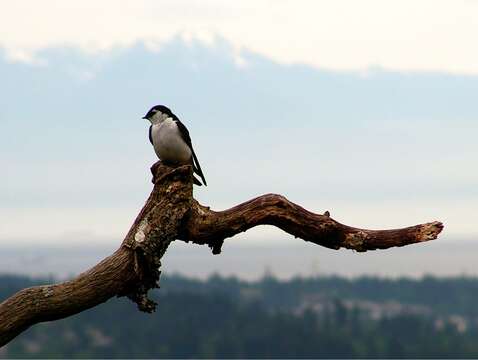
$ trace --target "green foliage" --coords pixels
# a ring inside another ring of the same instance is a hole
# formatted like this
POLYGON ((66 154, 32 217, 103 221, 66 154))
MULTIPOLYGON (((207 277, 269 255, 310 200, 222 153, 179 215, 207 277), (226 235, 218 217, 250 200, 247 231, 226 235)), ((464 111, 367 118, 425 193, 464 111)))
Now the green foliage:
MULTIPOLYGON (((478 351, 476 319, 478 314, 473 304, 478 294, 478 280, 467 278, 410 280, 406 279, 392 280, 369 278, 350 280, 335 277, 279 281, 269 276, 256 283, 250 283, 231 278, 212 277, 207 281, 200 281, 174 276, 162 278, 162 290, 154 295, 159 303, 158 312, 151 315, 138 312, 133 304, 124 299, 112 299, 107 303, 68 319, 34 326, 9 344, 4 354, 9 357, 88 358, 132 357, 207 358, 262 357, 283 358, 325 358, 468 357, 478 357, 478 351)), ((22 277, 0 276, 0 300, 23 287, 52 281, 52 279, 36 281, 22 277)))

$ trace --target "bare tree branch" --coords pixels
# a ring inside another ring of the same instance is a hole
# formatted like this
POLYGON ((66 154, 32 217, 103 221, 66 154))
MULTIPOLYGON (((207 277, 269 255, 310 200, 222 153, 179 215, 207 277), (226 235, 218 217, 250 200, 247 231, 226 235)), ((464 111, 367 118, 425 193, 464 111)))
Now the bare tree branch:
POLYGON ((159 286, 160 260, 169 245, 177 236, 181 222, 192 201, 192 168, 188 166, 177 168, 170 168, 157 163, 152 169, 156 183, 152 192, 118 250, 95 266, 72 280, 60 284, 32 287, 20 291, 0 304, 0 346, 5 345, 19 334, 36 323, 55 320, 70 316, 95 306, 115 296, 127 296, 137 303, 139 309, 146 312, 152 312, 156 304, 147 298, 148 290, 159 286))
POLYGON ((435 222, 394 230, 367 230, 350 227, 339 223, 331 218, 328 212, 322 215, 312 213, 278 195, 272 194, 264 195, 224 211, 215 212, 195 201, 192 196, 192 168, 188 166, 173 168, 157 163, 152 169, 155 184, 152 192, 118 250, 95 266, 72 280, 60 284, 32 287, 20 291, 0 304, 0 346, 4 345, 29 327, 40 322, 55 320, 70 316, 97 305, 115 296, 127 296, 136 303, 141 311, 150 312, 154 311, 156 304, 147 297, 148 290, 159 286, 161 259, 171 242, 177 239, 210 245, 214 253, 220 253, 223 240, 258 225, 274 225, 296 237, 333 249, 346 248, 363 251, 400 246, 435 239, 444 227, 441 223, 435 222))
POLYGON ((41 322, 55 320, 70 316, 100 304, 115 296, 123 293, 126 288, 135 282, 134 262, 133 253, 121 247, 112 255, 73 280, 55 285, 47 285, 28 288, 20 291, 0 304, 0 346, 5 344, 32 325, 41 322))
POLYGON ((273 225, 298 238, 332 249, 338 249, 342 247, 362 252, 369 250, 383 249, 411 244, 436 239, 443 228, 442 222, 433 222, 400 229, 386 230, 369 230, 356 228, 341 224, 330 217, 329 211, 322 215, 313 213, 289 201, 284 196, 273 194, 266 194, 224 211, 216 212, 194 201, 193 206, 180 235, 182 240, 189 241, 200 244, 207 244, 212 247, 214 253, 219 253, 221 244, 225 239, 259 225, 273 225))

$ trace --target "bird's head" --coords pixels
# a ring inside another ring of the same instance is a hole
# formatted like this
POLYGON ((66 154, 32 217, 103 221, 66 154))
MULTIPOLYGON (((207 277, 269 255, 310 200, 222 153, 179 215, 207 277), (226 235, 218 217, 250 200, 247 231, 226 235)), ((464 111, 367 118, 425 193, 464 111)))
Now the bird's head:
POLYGON ((158 124, 164 121, 165 119, 170 118, 176 118, 176 117, 168 107, 161 105, 156 105, 149 110, 143 118, 151 122, 151 124, 158 124))

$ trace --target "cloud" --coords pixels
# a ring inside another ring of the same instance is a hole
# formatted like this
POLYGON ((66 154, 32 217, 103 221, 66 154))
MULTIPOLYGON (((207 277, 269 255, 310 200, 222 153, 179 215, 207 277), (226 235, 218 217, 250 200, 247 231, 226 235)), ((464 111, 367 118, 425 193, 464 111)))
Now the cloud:
POLYGON ((215 38, 222 38, 231 43, 238 55, 244 50, 257 53, 283 64, 298 63, 335 70, 363 70, 373 66, 402 71, 438 71, 478 75, 478 47, 474 46, 478 25, 476 18, 478 2, 462 0, 383 1, 379 0, 345 1, 287 1, 247 0, 236 2, 213 0, 196 1, 192 0, 158 1, 145 0, 125 1, 104 0, 100 2, 92 0, 72 1, 46 0, 39 2, 17 0, 3 3, 0 18, 0 46, 6 50, 10 59, 33 62, 32 55, 45 48, 72 46, 93 53, 143 42, 154 48, 161 48, 162 44, 178 36, 211 44, 215 38))
POLYGON ((153 103, 160 102, 169 105, 188 127, 210 186, 195 189, 196 199, 217 209, 224 209, 266 192, 277 192, 315 212, 329 211, 340 221, 362 227, 381 228, 396 227, 434 220, 444 220, 448 235, 476 235, 474 210, 478 201, 478 171, 475 165, 478 161, 478 112, 473 95, 478 91, 478 77, 415 73, 411 74, 371 71, 367 78, 351 72, 340 73, 313 69, 302 66, 282 66, 259 56, 245 56, 249 65, 244 70, 234 66, 229 47, 211 48, 177 40, 162 48, 161 53, 153 53, 142 46, 127 49, 97 62, 99 57, 84 56, 75 49, 57 49, 39 53, 50 66, 36 66, 0 61, 0 77, 6 85, 0 88, 0 134, 7 134, 0 143, 0 162, 7 171, 0 179, 0 238, 16 238, 55 237, 87 229, 100 237, 119 239, 125 233, 151 189, 148 167, 157 159, 147 139, 147 123, 140 118, 153 103))

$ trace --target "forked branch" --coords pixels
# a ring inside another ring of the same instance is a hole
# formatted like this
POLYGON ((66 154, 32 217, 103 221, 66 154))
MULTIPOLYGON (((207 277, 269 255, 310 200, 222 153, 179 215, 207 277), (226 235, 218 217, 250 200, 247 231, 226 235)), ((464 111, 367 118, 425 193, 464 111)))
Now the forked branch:
POLYGON ((258 225, 274 225, 296 237, 333 249, 345 248, 363 251, 401 246, 435 239, 444 227, 440 222, 433 222, 395 230, 367 230, 350 227, 333 220, 327 212, 323 215, 312 213, 278 195, 270 194, 264 195, 224 211, 215 212, 195 201, 192 196, 192 170, 190 166, 171 168, 159 163, 152 167, 155 183, 152 193, 117 251, 89 270, 69 281, 53 285, 38 286, 22 290, 0 304, 0 347, 28 328, 38 322, 51 321, 70 316, 97 305, 114 296, 127 296, 135 302, 141 311, 152 312, 157 305, 146 297, 149 290, 159 286, 161 259, 171 242, 177 239, 210 245, 214 253, 220 253, 223 240, 258 225))

